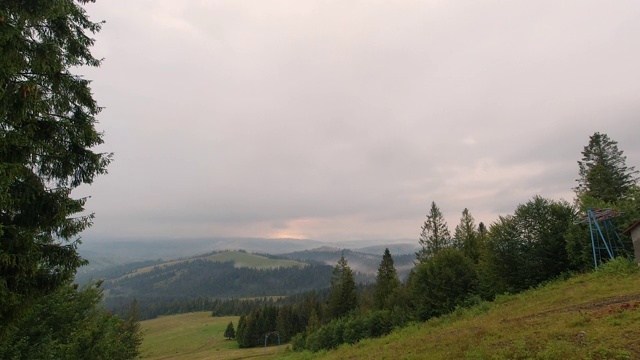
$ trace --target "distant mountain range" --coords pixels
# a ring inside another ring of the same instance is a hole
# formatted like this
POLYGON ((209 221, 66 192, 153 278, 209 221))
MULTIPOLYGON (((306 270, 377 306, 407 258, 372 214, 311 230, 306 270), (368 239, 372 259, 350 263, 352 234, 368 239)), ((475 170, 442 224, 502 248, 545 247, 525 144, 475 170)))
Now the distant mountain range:
MULTIPOLYGON (((370 283, 374 281, 385 248, 390 248, 399 276, 404 280, 412 267, 417 246, 410 244, 372 245, 358 248, 363 242, 351 243, 355 250, 339 248, 335 244, 286 239, 243 239, 239 241, 223 241, 191 240, 168 242, 135 241, 93 244, 81 250, 81 254, 90 261, 89 266, 81 268, 76 277, 76 282, 83 284, 93 279, 102 279, 105 298, 104 305, 111 310, 126 307, 135 297, 142 307, 182 308, 185 304, 198 299, 219 299, 281 296, 295 294, 304 291, 325 289, 329 287, 332 268, 343 255, 353 270, 358 283, 370 283), (243 246, 249 248, 274 251, 302 249, 281 254, 253 253, 238 249, 243 246), (193 256, 184 256, 190 253, 214 248, 215 250, 193 256), (406 254, 393 254, 395 250, 406 254), (321 245, 315 248, 305 248, 314 245, 321 245), (229 247, 237 250, 219 249, 229 247)), ((174 308, 171 312, 180 312, 174 308)))
MULTIPOLYGON (((380 249, 376 247, 369 252, 365 249, 354 250, 323 246, 319 248, 294 252, 280 255, 286 258, 301 261, 309 261, 334 266, 340 257, 344 256, 347 261, 350 268, 354 271, 373 276, 375 276, 379 267, 384 252, 384 248, 378 253, 380 249)), ((408 254, 397 255, 390 249, 394 261, 394 265, 400 277, 403 281, 414 266, 415 254, 415 250, 408 254)))
POLYGON ((210 239, 139 239, 121 240, 96 239, 89 241, 85 240, 78 248, 79 253, 89 261, 89 265, 79 269, 79 274, 86 274, 120 265, 144 261, 171 260, 188 257, 224 250, 243 250, 247 252, 278 255, 326 247, 331 248, 349 249, 361 253, 381 256, 387 246, 394 256, 412 254, 419 248, 417 241, 403 239, 391 240, 367 240, 347 241, 338 243, 304 239, 235 238, 212 238, 210 239))

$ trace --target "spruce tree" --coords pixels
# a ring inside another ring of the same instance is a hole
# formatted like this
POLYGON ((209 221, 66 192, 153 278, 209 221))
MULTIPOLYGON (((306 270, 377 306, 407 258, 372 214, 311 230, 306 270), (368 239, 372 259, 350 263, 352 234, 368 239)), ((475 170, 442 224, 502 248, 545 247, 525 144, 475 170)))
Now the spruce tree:
POLYGON ((395 268, 393 259, 388 248, 386 248, 384 253, 377 273, 373 296, 374 300, 374 307, 377 309, 384 309, 388 308, 390 304, 388 302, 390 298, 401 285, 395 268))
POLYGON ((233 322, 230 322, 227 327, 224 333, 224 337, 228 340, 236 338, 235 337, 235 332, 233 324, 233 322))
POLYGON ((101 109, 93 99, 88 80, 71 72, 81 66, 99 66, 100 60, 93 57, 89 49, 95 41, 89 35, 100 31, 101 23, 91 22, 82 6, 91 0, 31 0, 2 0, 0 6, 0 346, 21 315, 40 298, 49 294, 73 278, 76 269, 86 262, 75 251, 79 242, 76 236, 91 224, 93 215, 77 215, 83 212, 86 199, 71 197, 72 190, 83 184, 91 184, 97 175, 105 173, 111 157, 107 154, 94 152, 92 148, 102 143, 102 136, 95 128, 96 116, 101 109))
POLYGON ((355 282, 352 271, 343 255, 338 261, 333 270, 331 282, 331 292, 329 298, 328 307, 329 315, 333 318, 339 318, 346 315, 357 308, 357 295, 355 282))
POLYGON ((432 257, 444 249, 451 246, 452 240, 448 227, 443 215, 435 202, 432 202, 430 211, 421 229, 419 243, 423 248, 415 254, 419 263, 422 262, 432 257))
POLYGON ((241 315, 238 321, 238 324, 236 334, 236 339, 239 345, 239 347, 248 347, 245 340, 246 338, 247 333, 246 324, 246 315, 241 315))
POLYGON ((623 151, 618 149, 617 142, 609 138, 608 135, 597 132, 590 137, 588 145, 583 148, 582 155, 582 160, 578 161, 579 171, 578 186, 574 189, 578 197, 578 201, 585 197, 602 201, 606 203, 613 204, 628 197, 633 188, 636 184, 638 171, 633 166, 629 168, 626 164, 626 156, 623 155, 623 151))
POLYGON ((456 226, 454 233, 454 241, 456 246, 463 254, 469 258, 475 263, 479 262, 480 252, 480 245, 479 243, 480 237, 476 228, 474 219, 467 208, 465 208, 462 213, 459 225, 456 226))

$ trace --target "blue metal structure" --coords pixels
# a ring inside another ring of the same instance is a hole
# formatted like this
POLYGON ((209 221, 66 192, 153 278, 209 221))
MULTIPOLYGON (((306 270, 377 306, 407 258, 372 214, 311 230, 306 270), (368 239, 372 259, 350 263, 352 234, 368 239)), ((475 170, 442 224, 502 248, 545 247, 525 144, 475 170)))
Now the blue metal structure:
POLYGON ((624 249, 624 246, 611 220, 623 214, 613 209, 590 209, 587 210, 587 221, 589 225, 594 261, 595 269, 602 262, 603 256, 607 256, 611 259, 615 259, 616 249, 624 249))

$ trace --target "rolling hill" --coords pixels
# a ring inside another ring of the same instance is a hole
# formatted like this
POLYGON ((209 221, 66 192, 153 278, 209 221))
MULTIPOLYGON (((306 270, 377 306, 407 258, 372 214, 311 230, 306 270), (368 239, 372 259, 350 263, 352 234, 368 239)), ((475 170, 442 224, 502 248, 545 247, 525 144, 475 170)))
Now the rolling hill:
POLYGON ((100 273, 105 275, 102 286, 105 296, 103 303, 111 311, 120 312, 130 304, 133 299, 137 300, 142 313, 167 314, 207 308, 207 302, 213 299, 247 298, 281 296, 329 287, 333 267, 323 264, 308 264, 303 262, 264 255, 250 254, 243 251, 224 251, 165 262, 142 262, 139 267, 134 264, 125 265, 100 273))
MULTIPOLYGON (((640 269, 608 267, 593 273, 575 276, 566 280, 558 280, 520 294, 499 296, 494 302, 485 302, 467 309, 460 309, 451 314, 396 330, 386 337, 365 340, 353 345, 343 345, 335 351, 312 353, 285 352, 286 346, 261 349, 262 359, 414 359, 600 359, 640 359, 640 286, 640 269)), ((196 333, 208 331, 205 318, 191 322, 186 316, 199 316, 184 314, 167 321, 160 319, 143 322, 143 328, 156 326, 162 323, 166 331, 174 332, 173 337, 178 339, 183 332, 196 333), (171 322, 178 324, 175 328, 167 328, 171 322)), ((182 359, 214 358, 223 351, 215 343, 218 339, 213 337, 191 342, 182 352, 193 352, 194 356, 180 353, 154 354, 156 359, 167 355, 182 359)), ((241 359, 258 356, 257 349, 236 349, 228 345, 224 351, 225 358, 241 359)), ((151 332, 145 336, 145 343, 153 343, 159 335, 151 332)))

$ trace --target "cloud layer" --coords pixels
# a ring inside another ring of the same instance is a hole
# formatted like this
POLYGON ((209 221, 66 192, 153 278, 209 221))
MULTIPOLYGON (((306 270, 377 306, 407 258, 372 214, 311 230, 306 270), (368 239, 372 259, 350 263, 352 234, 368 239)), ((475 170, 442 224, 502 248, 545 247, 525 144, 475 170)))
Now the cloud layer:
POLYGON ((87 7, 94 20, 107 20, 94 48, 96 56, 106 58, 102 68, 82 70, 93 82, 94 95, 105 109, 99 118, 107 142, 100 150, 116 152, 110 173, 77 193, 92 195, 87 207, 98 217, 84 238, 243 236, 299 237, 329 240, 380 238, 416 238, 432 200, 440 206, 453 229, 466 206, 478 221, 489 223, 536 195, 571 200, 581 151, 595 131, 608 133, 628 156, 628 165, 640 165, 640 144, 637 140, 640 108, 640 2, 554 1, 516 2, 492 1, 256 1, 103 0, 87 7))

